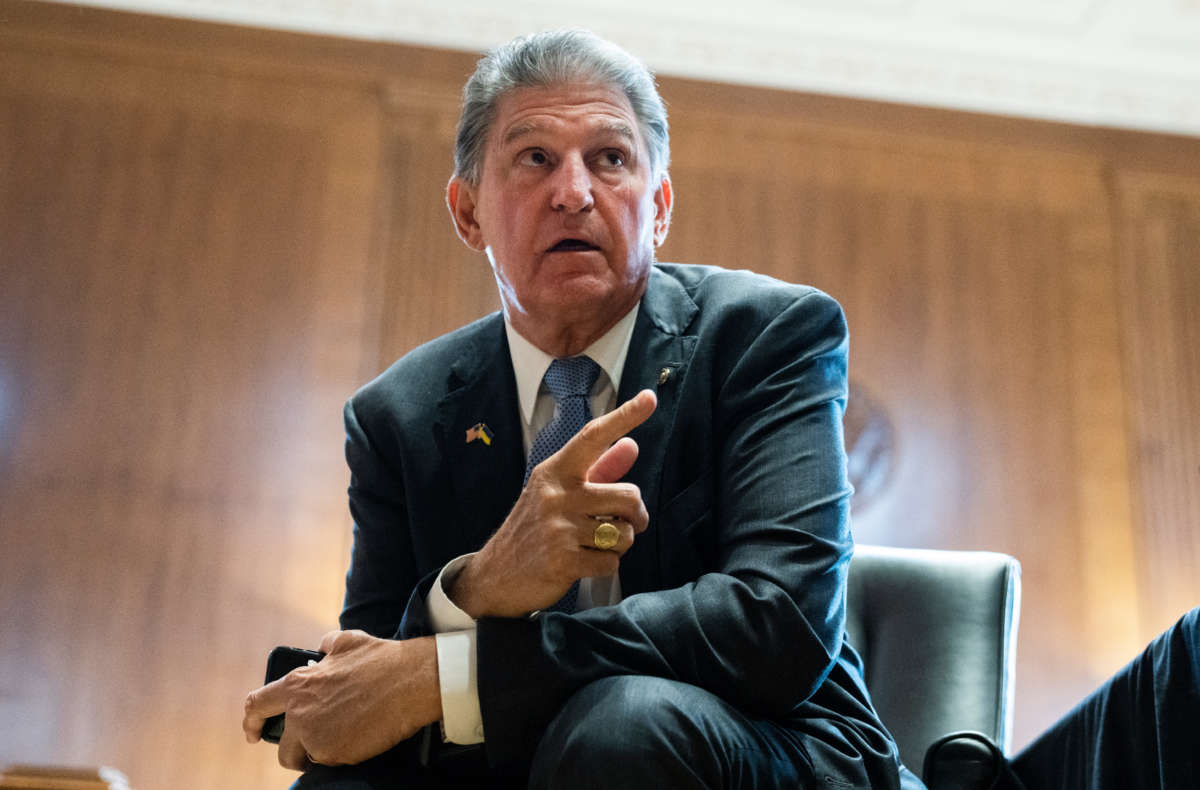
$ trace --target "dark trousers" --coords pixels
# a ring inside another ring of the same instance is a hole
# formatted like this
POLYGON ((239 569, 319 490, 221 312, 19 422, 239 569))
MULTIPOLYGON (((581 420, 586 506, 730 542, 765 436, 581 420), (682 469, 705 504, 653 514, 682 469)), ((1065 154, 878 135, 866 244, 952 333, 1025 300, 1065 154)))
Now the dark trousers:
POLYGON ((1200 787, 1200 609, 1194 609, 1158 638, 1139 656, 1011 760, 1011 767, 1028 790, 1181 790, 1200 787))
MULTIPOLYGON (((826 776, 815 778, 801 738, 793 731, 770 721, 752 718, 708 692, 686 683, 645 676, 614 676, 589 684, 570 698, 547 729, 532 760, 529 776, 499 777, 489 774, 481 749, 454 754, 429 768, 386 755, 358 766, 342 768, 318 767, 298 779, 292 790, 381 790, 385 788, 529 788, 533 790, 618 790, 644 788, 655 790, 693 790, 723 788, 810 790, 855 790, 851 785, 826 776)), ((905 772, 905 787, 920 787, 913 776, 905 772)))
POLYGON ((290 790, 470 790, 474 788, 494 788, 498 790, 525 790, 528 780, 526 776, 498 776, 489 771, 482 746, 469 748, 455 748, 452 754, 443 755, 435 765, 426 765, 417 760, 417 749, 407 748, 403 746, 356 765, 348 766, 316 766, 303 773, 292 786, 290 790))
MULTIPOLYGON (((385 788, 536 788, 682 788, 715 787, 808 789, 827 786, 823 778, 812 777, 802 745, 775 724, 749 719, 707 692, 684 684, 654 678, 612 677, 587 687, 570 700, 548 730, 534 758, 532 777, 498 777, 489 774, 481 749, 457 754, 432 769, 389 753, 358 766, 315 769, 300 778, 292 790, 381 790, 385 788)), ((1138 657, 1012 759, 1009 766, 1028 790, 1188 790, 1200 787, 1200 609, 1194 609, 1153 642, 1138 657)), ((904 772, 903 786, 916 786, 914 777, 904 772)))

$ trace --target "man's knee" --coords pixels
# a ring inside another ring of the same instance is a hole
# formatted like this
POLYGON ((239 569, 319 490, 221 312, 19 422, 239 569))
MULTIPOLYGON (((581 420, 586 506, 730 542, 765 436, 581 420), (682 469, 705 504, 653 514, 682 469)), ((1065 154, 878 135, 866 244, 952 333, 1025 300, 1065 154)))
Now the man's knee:
POLYGON ((725 705, 707 692, 684 683, 646 676, 617 676, 596 681, 581 689, 567 701, 547 730, 534 757, 530 788, 648 786, 651 781, 673 787, 699 787, 710 786, 711 777, 719 770, 708 742, 711 737, 704 724, 710 715, 704 708, 725 705))
POLYGON ((1179 634, 1180 638, 1194 660, 1200 660, 1200 606, 1184 614, 1175 627, 1179 634))
POLYGON ((1194 698, 1200 693, 1200 608, 1195 608, 1186 613, 1168 629, 1152 642, 1134 664, 1140 664, 1138 670, 1148 679, 1148 687, 1158 690, 1169 688, 1175 693, 1185 693, 1194 698))

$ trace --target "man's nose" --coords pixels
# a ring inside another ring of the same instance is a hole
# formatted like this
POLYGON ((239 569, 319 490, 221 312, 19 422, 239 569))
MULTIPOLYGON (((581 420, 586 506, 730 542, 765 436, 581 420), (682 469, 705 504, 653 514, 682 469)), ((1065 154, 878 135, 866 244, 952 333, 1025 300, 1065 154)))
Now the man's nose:
POLYGON ((575 213, 590 210, 594 203, 592 188, 592 175, 582 157, 571 156, 562 160, 554 175, 552 205, 555 210, 575 213))

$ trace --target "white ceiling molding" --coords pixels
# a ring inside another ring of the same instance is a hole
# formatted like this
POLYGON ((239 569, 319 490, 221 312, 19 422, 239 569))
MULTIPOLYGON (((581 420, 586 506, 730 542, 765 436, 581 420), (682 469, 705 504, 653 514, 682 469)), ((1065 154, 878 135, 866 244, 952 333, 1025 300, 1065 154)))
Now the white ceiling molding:
POLYGON ((272 28, 480 51, 521 33, 560 26, 585 26, 626 46, 661 74, 1078 123, 1200 136, 1200 0, 851 0, 740 0, 736 3, 705 4, 692 0, 513 0, 503 3, 458 0, 79 0, 80 4, 272 28))

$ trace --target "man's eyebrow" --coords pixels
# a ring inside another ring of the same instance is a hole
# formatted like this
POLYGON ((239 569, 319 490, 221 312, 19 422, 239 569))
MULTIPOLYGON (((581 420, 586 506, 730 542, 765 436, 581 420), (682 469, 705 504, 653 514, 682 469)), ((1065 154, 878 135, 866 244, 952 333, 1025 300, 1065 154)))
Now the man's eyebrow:
POLYGON ((528 122, 518 124, 509 128, 506 132, 502 141, 505 146, 520 138, 527 135, 532 134, 544 128, 542 125, 532 122, 528 122))
MULTIPOLYGON (((502 144, 506 146, 522 137, 536 133, 545 129, 545 125, 531 121, 517 124, 508 129, 503 137, 502 144)), ((597 131, 602 134, 615 134, 625 139, 632 144, 636 139, 634 130, 629 124, 619 121, 607 121, 602 123, 597 127, 597 131)))
POLYGON ((636 139, 634 130, 629 124, 617 121, 606 122, 601 128, 603 132, 615 134, 624 138, 630 143, 633 143, 636 139))

